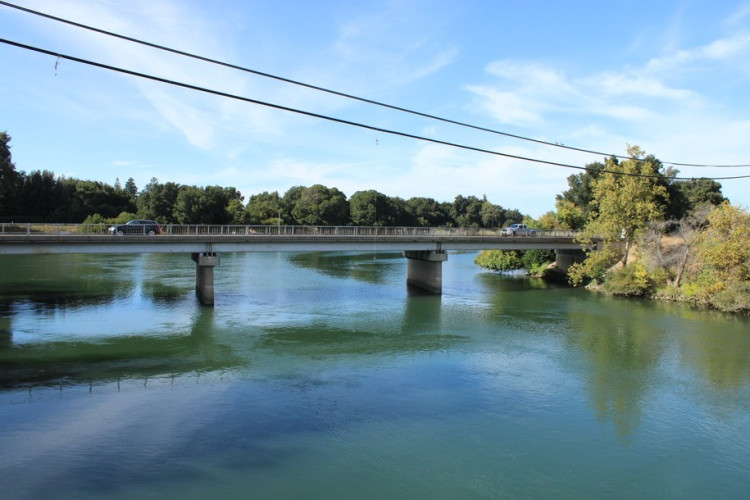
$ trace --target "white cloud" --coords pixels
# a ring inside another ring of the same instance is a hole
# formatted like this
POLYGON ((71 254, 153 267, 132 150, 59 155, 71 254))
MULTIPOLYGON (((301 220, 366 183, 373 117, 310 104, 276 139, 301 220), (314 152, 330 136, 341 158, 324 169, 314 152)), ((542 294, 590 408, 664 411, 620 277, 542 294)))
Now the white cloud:
POLYGON ((747 67, 750 54, 750 33, 742 32, 729 37, 716 40, 706 45, 690 49, 676 51, 665 56, 651 59, 646 65, 645 70, 650 73, 657 74, 664 74, 670 71, 693 69, 701 69, 705 70, 708 68, 700 68, 700 63, 723 62, 733 65, 739 65, 747 67))
POLYGON ((652 77, 638 76, 625 73, 615 73, 609 72, 595 75, 585 80, 585 84, 592 90, 605 95, 616 96, 630 94, 651 97, 674 99, 690 99, 696 97, 696 93, 686 89, 676 89, 667 87, 660 81, 652 77))
POLYGON ((544 110, 541 101, 531 99, 523 92, 504 91, 484 85, 469 85, 464 88, 476 95, 479 106, 483 109, 500 123, 527 126, 540 124, 542 121, 541 114, 544 110))

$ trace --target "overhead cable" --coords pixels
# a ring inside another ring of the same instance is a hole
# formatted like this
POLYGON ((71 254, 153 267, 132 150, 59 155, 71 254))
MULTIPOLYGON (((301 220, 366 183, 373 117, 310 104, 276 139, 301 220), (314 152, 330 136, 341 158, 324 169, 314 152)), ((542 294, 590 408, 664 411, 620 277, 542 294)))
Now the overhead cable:
MULTIPOLYGON (((619 155, 565 145, 560 143, 541 140, 497 130, 418 111, 362 97, 295 80, 203 56, 109 31, 73 21, 49 14, 13 4, 4 0, 0 0, 0 4, 11 8, 73 26, 120 39, 171 53, 272 79, 294 85, 389 109, 476 130, 553 147, 585 153, 628 160, 628 156, 619 155)), ((750 164, 727 165, 698 164, 662 161, 661 164, 686 167, 713 168, 727 168, 750 167, 750 164)))
MULTIPOLYGON (((495 151, 436 139, 398 131, 343 119, 290 107, 228 93, 130 70, 40 48, 1 38, 0 42, 9 45, 94 67, 108 70, 162 83, 200 92, 250 103, 320 119, 397 136, 429 142, 446 146, 503 157, 542 164, 586 171, 594 171, 634 177, 659 178, 664 177, 659 174, 647 174, 620 172, 610 170, 578 166, 495 151)), ((713 180, 722 180, 750 178, 750 175, 739 176, 707 178, 713 180)), ((673 180, 687 181, 694 178, 673 177, 673 180)))

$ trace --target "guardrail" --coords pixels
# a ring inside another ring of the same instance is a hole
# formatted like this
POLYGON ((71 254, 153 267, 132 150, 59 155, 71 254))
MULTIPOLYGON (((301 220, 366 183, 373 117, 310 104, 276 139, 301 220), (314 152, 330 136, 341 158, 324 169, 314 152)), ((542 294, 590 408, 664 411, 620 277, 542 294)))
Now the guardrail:
MULTIPOLYGON (((159 226, 158 235, 189 236, 236 236, 253 235, 276 236, 355 236, 414 237, 501 237, 501 228, 403 227, 377 226, 308 226, 286 225, 189 225, 166 224, 159 226)), ((146 234, 147 227, 143 226, 143 233, 131 232, 124 235, 113 235, 109 232, 110 224, 23 223, 0 223, 0 235, 48 235, 68 236, 109 235, 113 237, 146 234)), ((520 234, 514 237, 573 237, 578 233, 571 231, 541 230, 532 235, 520 234)))

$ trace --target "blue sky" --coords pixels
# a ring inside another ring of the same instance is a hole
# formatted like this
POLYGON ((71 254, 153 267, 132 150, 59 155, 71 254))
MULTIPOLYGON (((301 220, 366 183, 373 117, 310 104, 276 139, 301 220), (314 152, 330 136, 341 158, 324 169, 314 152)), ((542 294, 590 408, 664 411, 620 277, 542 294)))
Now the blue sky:
MULTIPOLYGON (((521 136, 622 155, 630 143, 666 162, 750 165, 750 1, 370 1, 92 0, 15 0, 17 4, 71 20, 276 75, 521 136)), ((235 186, 245 195, 322 183, 348 194, 372 188, 391 196, 424 196, 450 202, 457 194, 485 196, 492 202, 536 216, 554 208, 554 196, 567 188, 566 177, 578 171, 484 154, 352 127, 148 81, 1 44, 0 129, 12 135, 12 154, 18 170, 48 169, 59 175, 115 183, 133 177, 141 189, 153 178, 185 184, 235 186)), ((0 37, 70 55, 230 93, 416 135, 517 155, 582 166, 601 157, 472 130, 392 111, 146 48, 0 6, 0 37)), ((720 181, 725 195, 735 204, 750 205, 750 179, 720 181)), ((750 175, 750 168, 679 168, 683 177, 750 175)))

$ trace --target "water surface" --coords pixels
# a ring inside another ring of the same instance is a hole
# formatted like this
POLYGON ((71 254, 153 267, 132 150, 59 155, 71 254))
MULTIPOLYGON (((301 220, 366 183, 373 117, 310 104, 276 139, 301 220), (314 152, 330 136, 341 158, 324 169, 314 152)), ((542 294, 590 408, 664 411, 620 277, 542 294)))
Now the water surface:
POLYGON ((607 298, 586 292, 484 272, 473 264, 473 254, 451 254, 444 266, 444 295, 425 295, 405 287, 406 261, 397 254, 315 253, 223 254, 216 274, 216 307, 200 307, 194 296, 194 265, 187 255, 0 257, 0 483, 7 498, 500 498, 744 498, 750 487, 750 321, 741 318, 665 304, 607 298))

